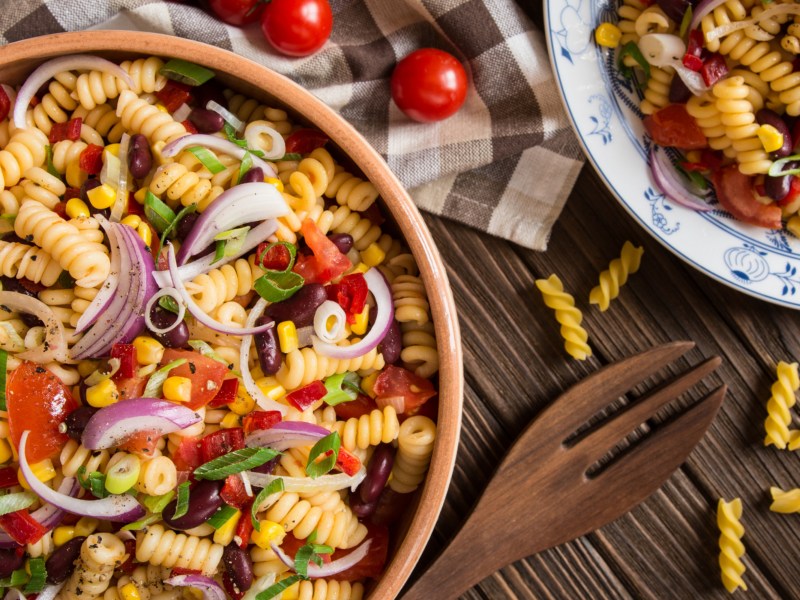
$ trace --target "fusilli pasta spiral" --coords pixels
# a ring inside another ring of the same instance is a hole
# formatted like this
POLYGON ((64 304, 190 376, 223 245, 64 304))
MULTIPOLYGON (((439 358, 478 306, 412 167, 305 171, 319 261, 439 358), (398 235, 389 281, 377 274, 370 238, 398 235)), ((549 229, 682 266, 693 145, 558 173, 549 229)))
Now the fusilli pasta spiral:
POLYGON ((587 342, 589 333, 581 326, 582 316, 581 311, 575 307, 574 297, 564 291, 563 284, 557 275, 553 274, 547 279, 540 279, 535 282, 542 295, 544 301, 547 306, 555 311, 556 319, 561 325, 561 334, 565 342, 565 349, 569 355, 579 360, 584 360, 593 353, 587 342))
POLYGON ((747 586, 742 577, 745 567, 741 559, 745 552, 745 547, 741 540, 744 533, 744 528, 740 521, 742 514, 742 504, 741 499, 737 498, 727 503, 723 499, 719 500, 717 512, 717 521, 720 532, 719 545, 720 549, 719 560, 722 582, 728 592, 732 592, 739 588, 747 591, 747 586))
POLYGON ((765 446, 774 445, 780 449, 785 449, 789 440, 789 427, 792 418, 790 411, 796 402, 795 392, 800 386, 800 376, 798 376, 798 363, 788 363, 780 361, 777 367, 777 379, 771 387, 771 396, 767 403, 767 409, 768 415, 765 421, 766 436, 764 442, 765 446))
POLYGON ((641 258, 644 251, 642 247, 635 247, 631 242, 626 241, 623 246, 620 257, 612 260, 608 269, 602 272, 599 277, 599 285, 592 289, 589 296, 590 304, 597 304, 601 311, 607 310, 611 301, 619 295, 620 287, 626 283, 630 274, 637 272, 640 266, 641 258))

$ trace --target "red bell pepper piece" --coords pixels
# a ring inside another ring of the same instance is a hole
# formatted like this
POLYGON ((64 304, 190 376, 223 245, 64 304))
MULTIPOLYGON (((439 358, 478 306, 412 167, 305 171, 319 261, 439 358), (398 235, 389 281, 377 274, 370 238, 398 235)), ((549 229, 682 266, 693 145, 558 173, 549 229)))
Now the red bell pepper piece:
POLYGON ((80 137, 82 122, 82 118, 78 117, 79 118, 74 118, 64 123, 54 123, 50 131, 49 138, 50 143, 53 144, 64 140, 77 141, 80 137))
POLYGON ((687 50, 686 54, 698 57, 698 58, 702 56, 704 41, 703 33, 698 29, 689 31, 687 50))
POLYGON ((199 131, 193 123, 188 119, 185 120, 181 122, 181 123, 189 134, 195 134, 199 133, 199 131))
POLYGON ((331 284, 326 287, 328 299, 337 302, 345 312, 347 322, 351 324, 355 323, 355 317, 363 311, 368 293, 368 286, 362 273, 353 273, 343 277, 338 284, 331 284))
POLYGON ((201 439, 201 453, 202 463, 205 463, 230 452, 244 448, 244 431, 240 428, 230 428, 217 431, 207 435, 201 439))
POLYGON ((23 509, 15 512, 0 515, 0 527, 16 542, 23 545, 36 543, 47 531, 44 526, 34 519, 27 510, 23 509))
POLYGON ((172 454, 172 459, 178 471, 192 471, 204 462, 201 453, 202 442, 195 438, 184 438, 178 447, 172 454))
POLYGON ((361 463, 360 459, 342 447, 340 447, 335 466, 335 468, 348 475, 351 476, 355 475, 361 468, 361 463))
POLYGON ((270 242, 263 242, 258 245, 256 256, 261 259, 261 265, 264 269, 282 271, 286 270, 291 259, 291 256, 288 248, 281 244, 275 245, 270 248, 270 242))
POLYGON ((52 209, 57 215, 66 220, 69 218, 66 214, 66 201, 60 201, 54 205, 52 209))
POLYGON ((693 71, 698 72, 702 69, 704 64, 702 60, 697 56, 692 55, 687 53, 683 56, 682 62, 685 67, 693 71))
POLYGON ((171 575, 175 576, 178 575, 200 575, 203 573, 199 570, 179 567, 175 566, 177 567, 172 567, 171 571, 171 575))
POLYGON ((243 417, 243 428, 246 435, 253 431, 269 429, 282 421, 282 414, 278 411, 254 411, 243 417))
POLYGON ((136 350, 133 344, 117 344, 113 344, 110 354, 111 358, 116 358, 120 360, 120 367, 113 377, 123 379, 135 377, 137 365, 136 350))
POLYGON ((240 548, 245 549, 249 543, 253 528, 251 516, 251 503, 242 509, 242 514, 238 522, 234 535, 234 540, 240 548))
POLYGON ((143 205, 138 203, 135 198, 134 192, 129 192, 128 198, 127 209, 127 214, 132 214, 140 216, 144 216, 144 209, 143 205))
POLYGON ((708 59, 704 61, 700 72, 706 85, 710 87, 728 74, 728 68, 724 56, 718 53, 713 53, 708 59))
POLYGON ((285 398, 290 404, 299 410, 303 411, 314 403, 322 398, 327 394, 327 390, 321 381, 316 381, 288 394, 285 398))
POLYGON ((136 547, 136 539, 130 539, 123 541, 128 558, 125 561, 119 568, 124 574, 129 575, 135 570, 137 563, 135 559, 136 547))
POLYGON ((217 393, 207 405, 210 408, 217 408, 231 403, 235 401, 238 392, 239 380, 236 378, 232 378, 223 380, 217 393))
POLYGON ((12 467, 4 467, 0 469, 0 488, 5 488, 12 487, 18 485, 18 481, 16 469, 12 467))
POLYGON ((238 509, 243 511, 246 506, 252 502, 252 498, 247 493, 241 477, 236 473, 227 477, 220 493, 220 496, 225 503, 238 509))
POLYGON ((286 147, 286 153, 294 153, 307 154, 325 145, 330 138, 321 131, 313 129, 299 129, 288 136, 285 143, 286 147))
POLYGON ((298 254, 293 270, 304 278, 306 283, 327 283, 343 274, 352 267, 350 260, 342 253, 332 241, 325 236, 313 220, 306 218, 301 225, 301 231, 308 246, 314 255, 309 256, 298 254))
POLYGON ((103 165, 102 159, 103 147, 95 144, 89 144, 81 153, 79 159, 79 166, 82 171, 91 175, 97 175, 101 172, 103 165))
POLYGON ((169 79, 164 87, 155 94, 161 104, 171 113, 178 109, 181 105, 190 101, 191 97, 190 86, 169 79))

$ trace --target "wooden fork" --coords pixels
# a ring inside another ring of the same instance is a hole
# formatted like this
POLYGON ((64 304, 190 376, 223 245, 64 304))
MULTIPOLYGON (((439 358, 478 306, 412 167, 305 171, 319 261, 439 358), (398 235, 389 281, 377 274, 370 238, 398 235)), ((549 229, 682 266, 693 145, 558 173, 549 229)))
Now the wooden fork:
POLYGON ((624 407, 606 420, 575 435, 579 428, 624 394, 695 346, 693 342, 678 342, 662 345, 608 366, 573 386, 537 416, 513 445, 457 536, 402 596, 404 600, 453 599, 496 570, 512 562, 586 534, 623 515, 655 491, 687 457, 712 422, 725 396, 726 386, 720 386, 674 418, 651 428, 644 437, 593 473, 587 473, 627 435, 671 401, 691 388, 720 365, 720 357, 712 357, 624 407))

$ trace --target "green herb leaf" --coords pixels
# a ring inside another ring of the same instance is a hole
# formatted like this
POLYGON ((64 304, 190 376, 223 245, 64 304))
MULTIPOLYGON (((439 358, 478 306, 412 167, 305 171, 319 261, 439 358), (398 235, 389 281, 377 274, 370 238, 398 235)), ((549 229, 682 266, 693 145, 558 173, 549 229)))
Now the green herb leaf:
POLYGON ((162 520, 161 513, 157 514, 150 514, 139 520, 128 524, 122 527, 121 526, 121 530, 132 531, 137 531, 142 529, 152 524, 162 520))
POLYGON ((687 32, 691 23, 693 16, 693 8, 690 4, 687 8, 682 18, 679 30, 679 37, 685 38, 687 32))
POLYGON ((8 493, 0 497, 0 515, 3 515, 25 509, 32 505, 37 500, 38 496, 32 492, 28 491, 22 491, 24 492, 8 493))
POLYGON ((9 221, 12 225, 16 222, 15 221, 17 214, 4 213, 0 214, 0 218, 4 218, 2 219, 9 221))
POLYGON ((160 233, 166 230, 172 222, 176 219, 176 215, 173 210, 160 199, 148 190, 145 196, 144 207, 144 211, 147 218, 156 230, 160 233))
POLYGON ((302 159, 302 154, 298 153, 286 153, 285 155, 278 160, 281 161, 298 161, 302 159))
POLYGON ((218 174, 225 170, 226 168, 212 151, 207 148, 200 146, 194 146, 185 149, 192 153, 203 165, 207 169, 213 174, 218 174))
POLYGON ((61 174, 58 172, 53 163, 53 157, 52 146, 49 145, 45 147, 46 153, 46 167, 49 174, 61 180, 61 174))
POLYGON ((339 433, 335 431, 321 439, 313 446, 309 454, 306 469, 306 474, 313 479, 318 477, 327 473, 335 466, 341 444, 339 433), (320 460, 316 460, 323 455, 327 455, 320 460))
POLYGON ((180 484, 177 488, 177 499, 175 512, 172 519, 177 519, 187 514, 189 506, 189 491, 190 483, 187 481, 180 484))
POLYGON ((7 410, 6 397, 6 386, 8 353, 4 350, 0 350, 0 410, 5 411, 7 410))
POLYGON ((358 395, 358 387, 356 384, 355 389, 350 385, 346 385, 346 378, 352 373, 346 372, 326 378, 323 383, 328 393, 321 399, 330 406, 335 406, 344 402, 355 400, 358 395))
POLYGON ((31 574, 30 579, 23 591, 27 594, 38 593, 43 590, 46 584, 47 572, 45 564, 45 559, 42 557, 28 559, 28 565, 31 574))
POLYGON ((182 219, 189 214, 196 212, 198 204, 194 203, 182 208, 160 235, 158 251, 165 245, 167 238, 173 236, 173 233, 182 219))
POLYGON ((261 297, 270 302, 278 302, 290 298, 304 285, 305 281, 301 275, 291 271, 280 272, 276 271, 268 271, 264 275, 255 280, 253 287, 261 297))
POLYGON ((245 149, 250 153, 260 158, 264 158, 265 155, 263 151, 253 149, 249 148, 246 139, 237 138, 236 131, 230 123, 226 122, 224 123, 223 130, 228 140, 237 145, 245 149))
POLYGON ((161 513, 167 505, 171 502, 175 495, 174 491, 171 490, 164 494, 157 496, 152 496, 146 495, 141 498, 140 501, 149 512, 157 514, 161 513))
POLYGON ((199 86, 208 81, 214 77, 214 72, 206 68, 191 62, 179 59, 170 59, 159 71, 160 74, 172 80, 192 86, 199 86))
POLYGON ((269 483, 269 485, 261 490, 253 501, 251 508, 251 519, 254 529, 260 532, 260 523, 257 518, 257 514, 258 508, 265 499, 272 494, 284 491, 284 483, 282 478, 277 478, 269 483))
POLYGON ((270 586, 270 587, 256 595, 255 600, 269 600, 278 596, 284 592, 287 589, 304 578, 299 575, 295 574, 280 581, 270 586))
POLYGON ((143 397, 152 398, 160 398, 163 384, 168 377, 171 370, 186 363, 188 359, 182 358, 171 362, 152 373, 147 382, 145 389, 143 393, 143 397))
POLYGON ((237 514, 237 509, 227 504, 223 504, 206 522, 214 528, 215 530, 221 527, 237 514))
POLYGON ((627 56, 631 56, 644 71, 645 78, 645 82, 650 78, 650 65, 644 57, 635 42, 631 41, 622 47, 618 56, 618 66, 620 71, 627 77, 632 77, 632 69, 628 67, 624 64, 624 58, 627 56))
POLYGON ((175 314, 179 314, 179 306, 175 299, 170 296, 166 295, 159 298, 158 302, 159 306, 164 309, 175 314))
POLYGON ((105 474, 95 471, 92 472, 86 475, 86 467, 81 464, 76 473, 79 484, 85 489, 88 489, 97 499, 102 499, 108 496, 109 494, 105 487, 105 474))
POLYGON ((306 544, 299 548, 294 559, 295 565, 295 572, 305 579, 308 578, 308 566, 309 562, 313 562, 319 566, 321 566, 323 562, 321 554, 331 554, 335 551, 330 545, 315 544, 317 532, 315 529, 308 537, 306 544))
POLYGON ((229 475, 243 472, 262 465, 281 453, 270 448, 243 448, 214 459, 198 467, 194 471, 195 478, 217 480, 225 479, 229 475))
POLYGON ((251 153, 248 150, 245 154, 240 165, 236 181, 239 183, 246 174, 252 167, 253 162, 251 153))
POLYGON ((297 247, 291 243, 283 241, 279 241, 270 244, 263 248, 261 252, 257 254, 256 260, 256 264, 262 265, 265 258, 273 247, 278 246, 284 246, 287 250, 289 252, 290 258, 288 265, 282 272, 274 269, 269 269, 268 272, 281 273, 285 273, 291 271, 296 261, 297 247))

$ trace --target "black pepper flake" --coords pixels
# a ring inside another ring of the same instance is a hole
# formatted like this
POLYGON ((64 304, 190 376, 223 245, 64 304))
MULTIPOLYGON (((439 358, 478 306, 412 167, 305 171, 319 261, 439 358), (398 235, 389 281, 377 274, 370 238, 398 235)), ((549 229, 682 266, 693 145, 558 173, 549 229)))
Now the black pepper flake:
POLYGON ((193 374, 197 373, 196 372, 196 366, 193 362, 189 362, 188 364, 190 372, 193 374))
POLYGON ((47 372, 46 371, 46 369, 40 366, 38 366, 35 368, 35 372, 39 374, 47 372))
POLYGON ((33 242, 34 240, 34 238, 32 234, 28 234, 30 235, 26 235, 24 239, 28 242, 33 242))
POLYGON ((38 259, 38 256, 34 254, 35 255, 30 256, 28 260, 35 261, 38 259))

